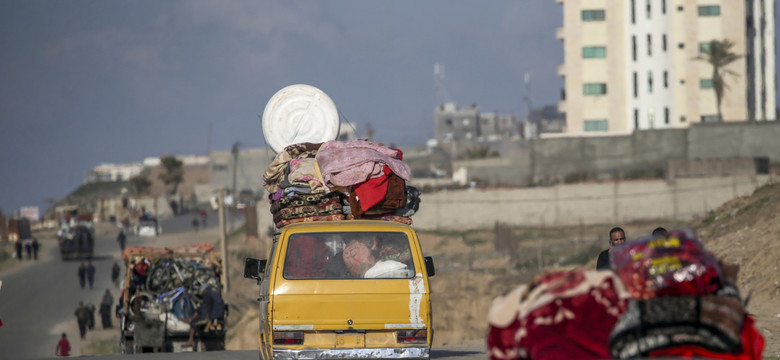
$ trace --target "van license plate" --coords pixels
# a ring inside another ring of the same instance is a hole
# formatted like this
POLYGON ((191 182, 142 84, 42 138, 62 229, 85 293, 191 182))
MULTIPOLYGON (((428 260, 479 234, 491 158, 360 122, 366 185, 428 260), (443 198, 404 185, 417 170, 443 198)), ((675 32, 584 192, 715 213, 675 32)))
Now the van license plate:
POLYGON ((365 347, 365 334, 337 334, 336 339, 336 348, 361 348, 365 347))

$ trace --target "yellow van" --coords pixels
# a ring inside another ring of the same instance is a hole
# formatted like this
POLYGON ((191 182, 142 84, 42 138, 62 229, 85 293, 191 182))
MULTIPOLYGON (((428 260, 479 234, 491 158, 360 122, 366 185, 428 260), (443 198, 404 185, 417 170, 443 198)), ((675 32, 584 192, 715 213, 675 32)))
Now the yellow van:
POLYGON ((429 279, 435 272, 432 258, 423 256, 417 235, 412 227, 399 223, 377 220, 343 220, 301 223, 286 226, 276 233, 268 260, 246 259, 244 273, 245 277, 257 280, 260 287, 260 324, 258 336, 261 359, 334 359, 355 358, 390 359, 429 359, 433 334, 429 279))

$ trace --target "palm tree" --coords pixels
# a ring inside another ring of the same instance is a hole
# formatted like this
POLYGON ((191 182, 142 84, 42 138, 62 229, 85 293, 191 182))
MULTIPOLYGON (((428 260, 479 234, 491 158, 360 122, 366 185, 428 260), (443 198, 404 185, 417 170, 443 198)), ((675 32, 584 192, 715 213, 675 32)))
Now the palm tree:
POLYGON ((712 67, 712 85, 715 92, 719 120, 723 121, 721 106, 724 91, 728 89, 728 85, 725 81, 725 76, 730 75, 735 77, 739 75, 734 71, 724 68, 728 65, 742 57, 742 55, 735 54, 732 50, 734 43, 729 39, 717 40, 714 39, 709 42, 709 49, 693 59, 708 62, 712 67))
POLYGON ((168 188, 169 195, 175 195, 177 192, 179 184, 183 181, 183 176, 184 170, 182 161, 171 155, 164 155, 160 157, 161 163, 165 170, 165 173, 159 174, 159 178, 163 181, 168 188))

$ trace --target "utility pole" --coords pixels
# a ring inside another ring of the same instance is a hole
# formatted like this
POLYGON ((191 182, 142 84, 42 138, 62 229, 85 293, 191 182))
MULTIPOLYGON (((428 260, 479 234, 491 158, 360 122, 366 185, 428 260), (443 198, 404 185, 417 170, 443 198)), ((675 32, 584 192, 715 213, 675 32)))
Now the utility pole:
POLYGON ((234 229, 234 221, 236 214, 235 210, 238 199, 236 189, 236 178, 238 162, 239 149, 240 142, 236 141, 233 145, 231 150, 234 160, 233 168, 232 191, 232 203, 230 223, 230 231, 232 232, 234 229))
POLYGON ((228 265, 228 256, 226 238, 226 228, 224 198, 225 200, 225 190, 221 189, 219 193, 218 205, 218 212, 220 231, 220 242, 222 257, 221 256, 222 266, 221 279, 224 293, 228 293, 229 289, 229 283, 228 276, 229 272, 228 265))

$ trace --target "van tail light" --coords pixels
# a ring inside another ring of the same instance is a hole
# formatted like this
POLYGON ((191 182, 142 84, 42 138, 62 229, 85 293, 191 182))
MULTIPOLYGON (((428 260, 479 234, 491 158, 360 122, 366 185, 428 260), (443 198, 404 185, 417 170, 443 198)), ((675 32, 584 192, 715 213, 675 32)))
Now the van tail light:
POLYGON ((282 332, 274 332, 273 335, 274 338, 273 341, 275 345, 299 345, 303 344, 303 332, 299 331, 286 331, 282 332))
POLYGON ((397 343, 402 344, 421 344, 427 342, 427 330, 423 329, 418 330, 403 330, 397 331, 397 343))

